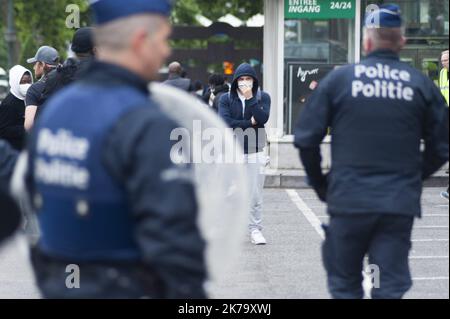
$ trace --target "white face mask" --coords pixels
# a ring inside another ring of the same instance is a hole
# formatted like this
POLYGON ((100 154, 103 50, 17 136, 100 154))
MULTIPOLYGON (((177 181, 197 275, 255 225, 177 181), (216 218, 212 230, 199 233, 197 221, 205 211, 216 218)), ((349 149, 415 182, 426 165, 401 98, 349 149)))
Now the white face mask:
POLYGON ((21 95, 25 97, 29 88, 31 87, 31 84, 20 84, 19 87, 19 91, 21 95))
POLYGON ((253 81, 251 80, 241 80, 243 81, 238 81, 238 85, 239 89, 247 89, 245 88, 252 89, 253 87, 253 81))

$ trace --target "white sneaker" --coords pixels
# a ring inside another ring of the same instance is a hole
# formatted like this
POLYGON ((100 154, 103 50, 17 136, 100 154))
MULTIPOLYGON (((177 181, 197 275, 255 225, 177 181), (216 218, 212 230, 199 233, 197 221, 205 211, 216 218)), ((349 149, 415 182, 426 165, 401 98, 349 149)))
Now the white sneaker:
POLYGON ((264 245, 267 243, 266 240, 260 230, 253 230, 251 233, 251 243, 255 245, 264 245))

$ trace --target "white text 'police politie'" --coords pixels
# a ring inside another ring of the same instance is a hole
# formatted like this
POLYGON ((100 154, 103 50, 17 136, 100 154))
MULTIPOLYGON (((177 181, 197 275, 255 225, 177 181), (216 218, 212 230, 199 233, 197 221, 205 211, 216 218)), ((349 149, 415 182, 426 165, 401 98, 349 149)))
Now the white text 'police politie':
POLYGON ((355 66, 355 78, 361 80, 354 80, 352 83, 352 96, 356 98, 361 94, 367 98, 378 98, 400 100, 413 101, 414 97, 414 90, 406 84, 411 82, 411 75, 408 71, 392 68, 388 65, 377 63, 376 66, 367 66, 360 64, 355 66), (363 81, 365 77, 369 82, 363 81))

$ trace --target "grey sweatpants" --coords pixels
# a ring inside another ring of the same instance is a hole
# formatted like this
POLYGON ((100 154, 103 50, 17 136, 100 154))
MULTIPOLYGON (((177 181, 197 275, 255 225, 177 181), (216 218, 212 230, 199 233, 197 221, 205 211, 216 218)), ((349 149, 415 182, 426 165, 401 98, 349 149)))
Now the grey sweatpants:
POLYGON ((251 204, 250 208, 249 225, 249 231, 251 232, 254 230, 262 230, 262 215, 263 195, 263 191, 265 179, 265 168, 268 163, 268 159, 264 152, 257 152, 259 153, 245 154, 245 161, 247 168, 248 177, 249 181, 249 192, 251 204))

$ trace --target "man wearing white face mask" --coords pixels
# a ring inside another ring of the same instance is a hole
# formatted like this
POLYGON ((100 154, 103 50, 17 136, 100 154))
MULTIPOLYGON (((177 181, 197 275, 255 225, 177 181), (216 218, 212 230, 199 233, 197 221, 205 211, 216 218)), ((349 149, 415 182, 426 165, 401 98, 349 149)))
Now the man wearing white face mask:
POLYGON ((23 126, 25 111, 25 103, 24 101, 29 88, 33 82, 32 74, 29 70, 19 65, 15 65, 9 72, 9 78, 10 92, 0 105, 0 138, 6 140, 14 149, 19 150, 23 149, 24 144, 25 130, 23 126))
POLYGON ((256 245, 263 245, 267 243, 262 233, 262 217, 263 191, 265 176, 264 168, 267 164, 267 157, 264 153, 264 149, 266 145, 266 138, 265 125, 269 118, 271 102, 270 96, 259 89, 259 82, 255 71, 249 64, 245 63, 239 66, 236 70, 229 94, 224 94, 221 98, 219 104, 219 114, 231 128, 233 128, 237 139, 240 140, 244 148, 245 157, 250 185, 249 188, 251 201, 249 227, 251 242, 256 245))

